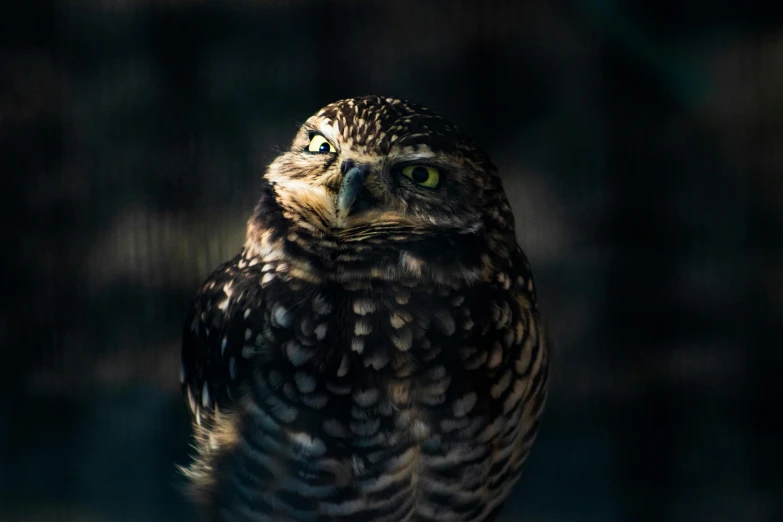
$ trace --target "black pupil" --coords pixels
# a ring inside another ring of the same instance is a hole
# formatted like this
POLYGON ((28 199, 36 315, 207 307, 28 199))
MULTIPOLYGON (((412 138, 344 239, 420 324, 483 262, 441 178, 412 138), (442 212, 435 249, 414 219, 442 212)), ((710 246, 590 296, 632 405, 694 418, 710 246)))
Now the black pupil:
POLYGON ((325 142, 321 144, 319 148, 319 152, 326 153, 330 152, 330 145, 327 143, 325 142))
POLYGON ((411 177, 414 181, 418 183, 422 183, 427 181, 429 177, 429 173, 425 167, 418 166, 414 167, 411 173, 411 177))

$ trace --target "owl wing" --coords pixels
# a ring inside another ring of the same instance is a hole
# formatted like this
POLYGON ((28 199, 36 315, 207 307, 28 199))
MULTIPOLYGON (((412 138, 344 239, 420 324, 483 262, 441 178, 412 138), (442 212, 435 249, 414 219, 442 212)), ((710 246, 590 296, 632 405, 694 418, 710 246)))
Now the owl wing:
POLYGON ((261 308, 262 294, 259 287, 243 269, 244 259, 241 254, 214 271, 203 285, 190 310, 184 326, 180 378, 182 389, 195 422, 200 425, 216 407, 222 410, 230 409, 242 392, 242 383, 246 381, 251 371, 252 355, 261 343, 261 338, 248 338, 247 332, 259 332, 264 329, 256 323, 263 322, 264 315, 256 312, 261 308))

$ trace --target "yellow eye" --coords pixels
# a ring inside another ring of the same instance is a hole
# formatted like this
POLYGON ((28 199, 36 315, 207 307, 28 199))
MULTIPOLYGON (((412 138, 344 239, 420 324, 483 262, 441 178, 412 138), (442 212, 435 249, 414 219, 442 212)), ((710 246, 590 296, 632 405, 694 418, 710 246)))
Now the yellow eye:
POLYGON ((312 136, 312 137, 307 149, 308 152, 315 153, 332 153, 336 152, 335 148, 320 134, 316 134, 312 136))
POLYGON ((403 174, 421 186, 429 188, 436 188, 439 183, 439 170, 431 166, 415 165, 405 167, 402 171, 403 174))

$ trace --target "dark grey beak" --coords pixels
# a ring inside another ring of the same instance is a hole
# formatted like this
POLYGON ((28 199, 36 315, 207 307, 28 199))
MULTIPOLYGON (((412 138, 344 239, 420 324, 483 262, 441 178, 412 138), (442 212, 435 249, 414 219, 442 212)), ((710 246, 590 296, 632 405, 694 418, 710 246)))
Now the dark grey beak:
POLYGON ((343 226, 346 218, 350 215, 352 210, 357 210, 365 205, 360 204, 364 198, 365 193, 364 184, 367 173, 369 170, 367 166, 361 165, 357 165, 351 160, 345 160, 341 166, 341 170, 344 176, 341 185, 337 198, 337 222, 338 226, 343 226))

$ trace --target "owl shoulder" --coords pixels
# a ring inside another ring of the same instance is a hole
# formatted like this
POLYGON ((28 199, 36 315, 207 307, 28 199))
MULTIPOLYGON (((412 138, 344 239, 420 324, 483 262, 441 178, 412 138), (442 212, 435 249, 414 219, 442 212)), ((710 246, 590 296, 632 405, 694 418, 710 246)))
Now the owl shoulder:
POLYGON ((246 333, 264 329, 259 325, 253 327, 253 323, 263 319, 263 314, 256 313, 263 305, 264 296, 258 283, 258 270, 240 253, 232 259, 218 267, 205 281, 192 304, 184 325, 180 382, 185 396, 195 420, 200 424, 202 413, 215 407, 230 408, 236 399, 242 383, 251 370, 250 353, 259 339, 246 333))

